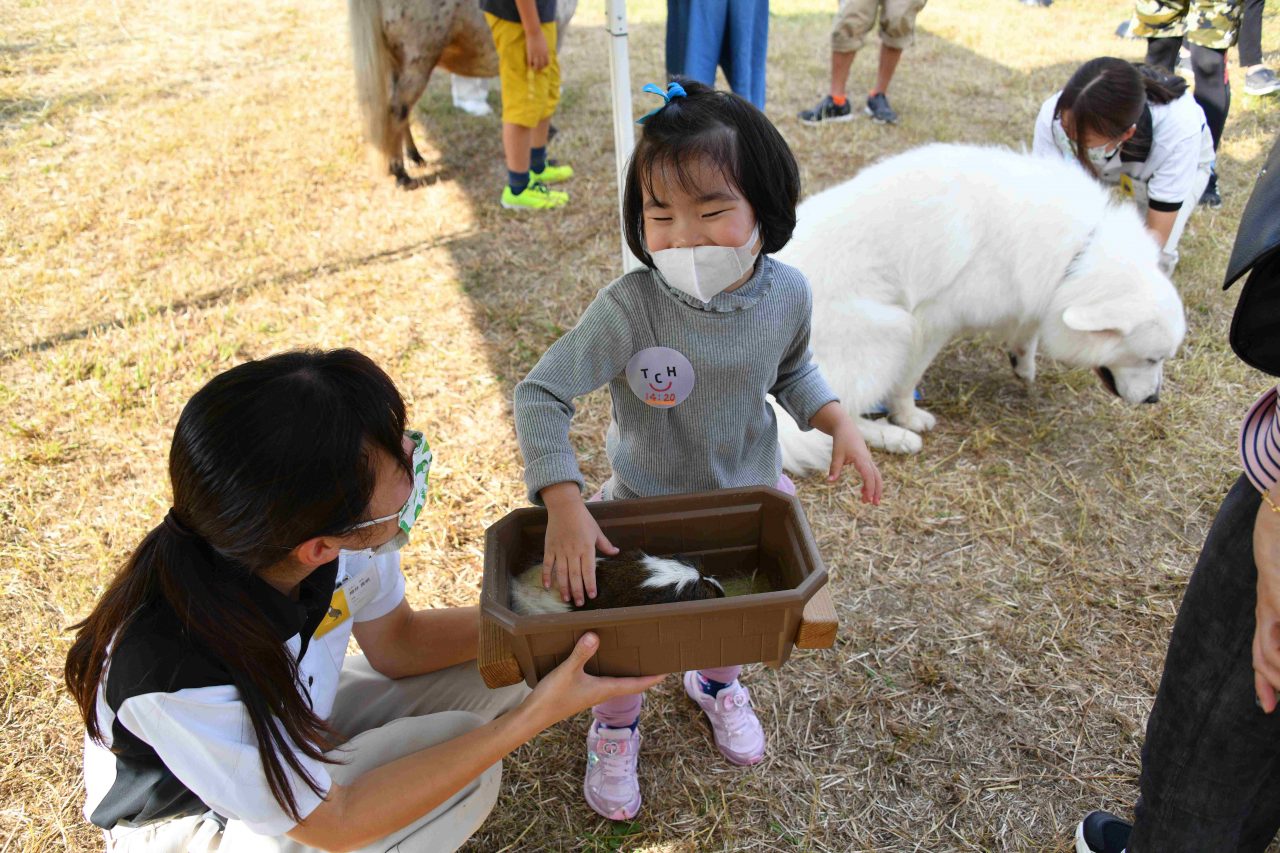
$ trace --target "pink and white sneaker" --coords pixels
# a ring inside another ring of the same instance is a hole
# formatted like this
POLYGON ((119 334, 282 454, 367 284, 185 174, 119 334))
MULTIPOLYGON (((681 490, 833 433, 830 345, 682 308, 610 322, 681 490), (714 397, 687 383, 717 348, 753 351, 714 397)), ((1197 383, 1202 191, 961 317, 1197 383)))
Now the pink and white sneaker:
POLYGON ((732 763, 745 766, 757 764, 763 759, 766 743, 762 727, 750 704, 749 692, 736 679, 714 696, 707 695, 701 688, 697 671, 686 671, 683 681, 686 692, 706 713, 711 723, 716 744, 723 755, 732 763))
POLYGON ((637 763, 641 739, 638 729, 623 728, 617 729, 601 726, 598 721, 593 721, 587 735, 587 762, 583 788, 586 801, 599 815, 612 820, 629 820, 638 813, 641 803, 637 771, 637 763))

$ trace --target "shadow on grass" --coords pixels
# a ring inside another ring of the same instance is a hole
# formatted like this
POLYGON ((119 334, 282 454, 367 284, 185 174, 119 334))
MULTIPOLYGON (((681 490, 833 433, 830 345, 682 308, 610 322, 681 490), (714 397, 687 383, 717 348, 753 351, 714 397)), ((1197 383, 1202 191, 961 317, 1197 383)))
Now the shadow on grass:
POLYGON ((177 313, 190 309, 202 309, 245 296, 264 287, 302 283, 319 277, 410 257, 418 253, 467 239, 473 235, 465 233, 446 238, 422 240, 393 249, 319 264, 296 270, 253 278, 174 302, 159 304, 138 312, 126 319, 103 321, 56 334, 29 344, 0 351, 0 364, 26 354, 45 351, 61 345, 115 329, 121 329, 138 324, 158 314, 177 313))

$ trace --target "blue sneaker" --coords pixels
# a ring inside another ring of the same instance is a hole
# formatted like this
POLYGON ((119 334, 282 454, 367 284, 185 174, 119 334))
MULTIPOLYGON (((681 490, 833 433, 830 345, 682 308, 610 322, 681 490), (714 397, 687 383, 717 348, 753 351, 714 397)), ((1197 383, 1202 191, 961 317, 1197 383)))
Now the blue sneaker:
POLYGON ((866 114, 871 117, 873 121, 883 124, 896 125, 899 119, 898 114, 891 108, 885 93, 877 93, 868 98, 865 110, 866 114))

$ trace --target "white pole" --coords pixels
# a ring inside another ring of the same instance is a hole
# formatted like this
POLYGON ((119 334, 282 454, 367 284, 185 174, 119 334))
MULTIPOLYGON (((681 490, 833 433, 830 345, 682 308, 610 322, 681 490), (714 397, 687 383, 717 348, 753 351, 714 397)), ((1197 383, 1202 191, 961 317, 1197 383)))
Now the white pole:
MULTIPOLYGON (((610 36, 610 69, 611 85, 620 235, 621 236, 621 208, 626 166, 634 148, 634 127, 632 115, 631 82, 628 47, 625 0, 606 0, 606 27, 610 36)), ((621 242, 622 269, 624 273, 639 269, 642 265, 630 251, 623 236, 621 242)))

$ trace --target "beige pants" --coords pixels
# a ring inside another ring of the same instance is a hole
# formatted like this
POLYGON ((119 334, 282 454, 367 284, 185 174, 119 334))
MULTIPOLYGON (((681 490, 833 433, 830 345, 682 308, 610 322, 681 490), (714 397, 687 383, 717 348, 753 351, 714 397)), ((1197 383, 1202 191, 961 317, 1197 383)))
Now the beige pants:
POLYGON ((831 34, 831 44, 833 52, 843 53, 856 52, 862 48, 871 29, 879 17, 879 36, 881 44, 886 47, 904 49, 914 43, 916 17, 925 5, 926 0, 841 0, 831 34))
MULTIPOLYGON (((460 736, 518 705, 529 690, 522 684, 491 691, 484 685, 474 661, 425 675, 395 680, 377 674, 362 656, 349 656, 345 660, 330 724, 350 739, 331 755, 346 763, 327 766, 334 783, 347 784, 366 772, 408 754, 460 736)), ((308 853, 316 850, 284 836, 268 837, 255 834, 240 821, 230 820, 223 829, 215 816, 206 814, 128 828, 118 827, 108 835, 107 848, 112 853, 308 853)), ((456 850, 479 828, 495 804, 500 782, 499 762, 439 806, 415 822, 364 848, 359 853, 439 853, 456 850)))

